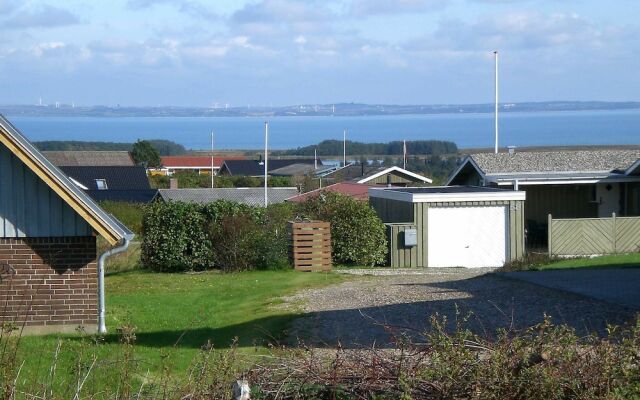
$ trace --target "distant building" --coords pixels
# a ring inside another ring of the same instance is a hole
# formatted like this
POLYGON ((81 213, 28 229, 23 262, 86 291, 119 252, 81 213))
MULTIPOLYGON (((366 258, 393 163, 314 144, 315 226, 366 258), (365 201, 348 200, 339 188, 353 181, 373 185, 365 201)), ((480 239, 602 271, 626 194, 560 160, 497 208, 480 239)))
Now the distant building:
POLYGON ((427 185, 432 183, 431 179, 421 175, 396 166, 386 168, 382 167, 363 165, 355 165, 351 164, 341 168, 334 168, 327 171, 319 171, 315 174, 322 182, 322 186, 339 182, 352 182, 364 184, 371 186, 393 186, 397 187, 406 186, 427 185))
MULTIPOLYGON (((161 158, 162 167, 149 169, 149 174, 154 175, 166 175, 170 176, 178 172, 193 172, 199 174, 211 175, 212 167, 212 158, 209 156, 165 156, 161 158)), ((213 173, 217 174, 221 166, 225 160, 245 160, 245 156, 228 156, 222 157, 218 156, 213 158, 213 173)))
POLYGON ((62 166, 60 168, 76 186, 84 191, 96 201, 116 201, 142 203, 146 203, 152 200, 158 190, 151 188, 144 166, 62 166))
POLYGON ((291 202, 299 203, 315 197, 327 192, 333 192, 345 195, 361 201, 368 201, 369 197, 368 192, 371 186, 364 184, 349 182, 341 182, 339 183, 333 184, 326 187, 301 194, 286 199, 286 201, 291 202))
MULTIPOLYGON (((264 188, 198 188, 194 189, 160 189, 154 201, 176 201, 206 204, 219 200, 224 200, 236 202, 254 206, 260 206, 264 205, 264 188)), ((281 203, 299 193, 296 187, 271 187, 267 189, 269 204, 281 203)))
MULTIPOLYGON (((300 158, 296 159, 269 159, 267 166, 269 175, 278 176, 290 176, 305 175, 314 171, 317 162, 317 166, 322 166, 322 161, 311 158, 307 159, 300 158)), ((262 159, 252 160, 235 160, 225 159, 220 169, 220 175, 239 176, 245 176, 262 177, 264 174, 264 164, 262 159)))

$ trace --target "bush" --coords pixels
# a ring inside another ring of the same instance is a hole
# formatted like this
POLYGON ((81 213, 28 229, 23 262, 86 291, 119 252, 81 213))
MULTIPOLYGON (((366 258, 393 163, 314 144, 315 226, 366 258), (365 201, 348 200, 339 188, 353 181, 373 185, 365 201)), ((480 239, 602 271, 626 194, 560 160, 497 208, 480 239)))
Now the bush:
POLYGON ((387 243, 384 225, 372 208, 366 203, 347 196, 331 192, 327 192, 313 197, 301 204, 301 212, 311 219, 331 222, 331 232, 333 259, 337 263, 364 265, 372 266, 385 262, 387 251, 387 243))
POLYGON ((145 266, 157 271, 178 271, 199 270, 216 267, 226 271, 238 271, 254 269, 279 269, 289 267, 288 256, 288 238, 286 230, 286 222, 292 218, 292 207, 288 205, 271 205, 267 209, 221 200, 204 205, 191 204, 178 202, 156 203, 149 207, 144 219, 144 240, 142 248, 142 261, 145 266))
POLYGON ((207 221, 200 205, 180 202, 158 202, 153 203, 147 207, 143 220, 143 237, 141 260, 144 266, 156 271, 169 272, 192 270, 201 270, 212 267, 211 243, 205 229, 207 221))

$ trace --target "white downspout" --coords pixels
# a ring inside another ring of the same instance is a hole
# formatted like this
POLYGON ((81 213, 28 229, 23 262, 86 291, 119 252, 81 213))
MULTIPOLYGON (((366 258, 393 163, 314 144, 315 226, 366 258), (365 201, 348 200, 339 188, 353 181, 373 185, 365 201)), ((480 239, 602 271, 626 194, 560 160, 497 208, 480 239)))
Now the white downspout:
POLYGON ((125 251, 127 250, 132 239, 125 237, 122 245, 110 249, 100 255, 98 261, 98 282, 99 300, 98 333, 103 334, 107 333, 107 330, 105 320, 105 286, 104 281, 105 267, 104 267, 106 259, 111 256, 125 251))

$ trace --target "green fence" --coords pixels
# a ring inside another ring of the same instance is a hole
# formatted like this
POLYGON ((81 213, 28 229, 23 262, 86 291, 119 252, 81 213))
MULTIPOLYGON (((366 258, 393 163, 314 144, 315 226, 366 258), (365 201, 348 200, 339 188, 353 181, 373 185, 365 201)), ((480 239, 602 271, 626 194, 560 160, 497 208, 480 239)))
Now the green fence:
POLYGON ((549 214, 548 232, 549 244, 548 248, 550 256, 574 256, 637 252, 640 251, 640 217, 617 217, 614 213, 610 218, 553 219, 549 214))

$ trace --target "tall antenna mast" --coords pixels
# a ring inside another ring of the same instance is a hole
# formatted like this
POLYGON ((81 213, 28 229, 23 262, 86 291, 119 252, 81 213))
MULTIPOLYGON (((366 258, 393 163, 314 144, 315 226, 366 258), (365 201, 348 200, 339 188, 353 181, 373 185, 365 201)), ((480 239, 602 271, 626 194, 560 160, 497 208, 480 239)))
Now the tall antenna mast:
POLYGON ((213 131, 211 131, 211 189, 213 189, 213 131))
POLYGON ((343 132, 343 166, 346 166, 346 132, 347 134, 346 128, 343 132))
POLYGON ((498 51, 494 51, 495 65, 495 107, 494 116, 495 122, 494 120, 495 126, 495 146, 494 151, 496 155, 499 150, 499 126, 498 122, 499 102, 499 84, 498 77, 499 79, 498 70, 498 51))
POLYGON ((268 122, 264 122, 265 130, 265 137, 264 160, 264 207, 266 208, 268 205, 268 189, 267 191, 268 185, 268 122))

